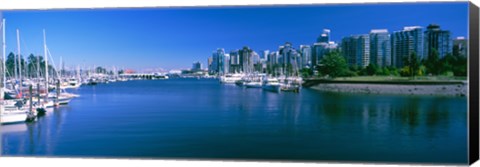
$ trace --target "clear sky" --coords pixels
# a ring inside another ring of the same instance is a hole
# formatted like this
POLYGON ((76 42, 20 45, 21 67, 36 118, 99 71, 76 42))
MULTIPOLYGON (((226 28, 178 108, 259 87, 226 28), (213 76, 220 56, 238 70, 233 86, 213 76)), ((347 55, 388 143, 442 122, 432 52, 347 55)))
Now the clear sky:
POLYGON ((391 32, 401 30, 405 26, 426 26, 431 23, 439 24, 442 29, 450 30, 453 37, 462 36, 467 36, 468 7, 466 2, 450 3, 377 4, 359 5, 323 5, 235 7, 163 8, 135 9, 103 9, 57 10, 4 11, 3 15, 7 23, 6 35, 7 45, 7 52, 16 51, 16 28, 20 30, 21 47, 22 55, 26 55, 31 53, 43 55, 43 44, 42 29, 47 31, 47 44, 57 65, 61 56, 65 62, 66 66, 99 66, 110 67, 114 66, 134 69, 138 70, 152 68, 175 69, 190 68, 194 61, 200 61, 205 68, 208 58, 216 48, 224 48, 227 52, 247 45, 259 53, 263 50, 277 50, 279 45, 290 42, 297 48, 302 44, 312 44, 325 27, 331 30, 331 39, 338 42, 341 38, 349 35, 369 33, 371 29, 387 29, 391 32))

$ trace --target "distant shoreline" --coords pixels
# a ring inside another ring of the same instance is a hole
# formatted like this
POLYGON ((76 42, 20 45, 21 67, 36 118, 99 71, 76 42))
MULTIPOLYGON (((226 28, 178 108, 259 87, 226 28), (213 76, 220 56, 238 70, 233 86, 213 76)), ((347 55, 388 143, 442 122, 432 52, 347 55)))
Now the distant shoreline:
POLYGON ((383 94, 406 95, 421 95, 444 96, 467 96, 467 89, 468 85, 466 81, 358 81, 336 80, 315 79, 313 80, 306 80, 303 86, 318 90, 328 92, 356 93, 369 94, 383 94))

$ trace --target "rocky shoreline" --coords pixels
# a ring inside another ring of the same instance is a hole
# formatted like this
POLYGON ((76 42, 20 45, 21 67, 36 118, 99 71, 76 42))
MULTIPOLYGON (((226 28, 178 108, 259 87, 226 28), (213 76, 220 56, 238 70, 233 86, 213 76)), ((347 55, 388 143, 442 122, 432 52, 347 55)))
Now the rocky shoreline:
POLYGON ((444 84, 431 84, 427 85, 419 84, 382 84, 360 83, 319 83, 309 87, 316 90, 331 92, 357 93, 372 94, 385 94, 408 95, 422 95, 445 96, 467 96, 468 83, 444 84))

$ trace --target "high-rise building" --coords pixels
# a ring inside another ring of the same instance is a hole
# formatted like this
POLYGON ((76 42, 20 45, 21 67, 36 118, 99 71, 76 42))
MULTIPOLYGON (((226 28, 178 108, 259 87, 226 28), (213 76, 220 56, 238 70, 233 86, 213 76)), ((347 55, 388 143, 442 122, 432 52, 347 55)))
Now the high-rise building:
POLYGON ((308 45, 300 45, 301 61, 301 68, 307 68, 311 66, 311 60, 310 60, 312 56, 312 50, 310 46, 308 45))
POLYGON ((323 29, 323 31, 317 39, 317 43, 326 43, 330 42, 330 29, 323 29))
POLYGON ((257 52, 253 51, 252 50, 252 54, 251 57, 252 55, 253 71, 256 72, 262 72, 263 67, 262 64, 261 58, 259 54, 257 52))
POLYGON ((202 69, 202 64, 198 61, 196 62, 194 62, 192 66, 192 69, 190 70, 195 71, 201 71, 202 69))
POLYGON ((253 51, 247 46, 246 46, 239 50, 240 62, 242 72, 248 73, 252 73, 253 71, 253 60, 252 56, 253 51))
POLYGON ((213 64, 213 55, 210 57, 209 57, 207 61, 208 65, 208 72, 210 73, 214 73, 213 64))
POLYGON ((260 58, 263 59, 265 59, 266 60, 270 52, 269 50, 265 50, 261 52, 263 53, 262 54, 260 58))
POLYGON ((428 29, 424 32, 425 38, 425 44, 424 53, 425 59, 431 53, 433 49, 437 50, 438 54, 439 57, 442 58, 449 53, 452 53, 452 41, 450 37, 450 31, 445 30, 441 30, 439 25, 434 24, 430 24, 427 28, 428 29))
POLYGON ((461 56, 466 57, 467 55, 467 40, 463 37, 457 37, 457 38, 453 40, 453 44, 452 53, 454 56, 461 56))
POLYGON ((228 67, 229 61, 229 57, 226 57, 229 55, 226 55, 224 50, 223 48, 219 48, 215 51, 213 51, 212 56, 212 62, 210 66, 209 64, 209 71, 210 73, 224 75, 222 74, 228 73, 228 69, 224 69, 227 67, 228 67))
POLYGON ((311 48, 311 56, 309 62, 310 60, 310 68, 315 68, 320 62, 324 55, 337 49, 337 45, 335 42, 331 41, 330 40, 330 33, 331 33, 330 29, 323 29, 323 30, 322 34, 318 37, 316 42, 311 48))
POLYGON ((228 73, 228 69, 226 69, 229 63, 229 59, 225 53, 224 49, 223 48, 219 48, 214 54, 214 64, 216 60, 216 70, 217 74, 223 75, 224 74, 228 73))
POLYGON ((387 29, 375 29, 375 30, 371 30, 370 35, 370 63, 373 63, 380 67, 389 66, 391 66, 391 50, 390 35, 387 29))
POLYGON ((278 53, 280 52, 276 51, 274 52, 270 52, 267 58, 267 60, 268 64, 272 66, 278 64, 278 53))
POLYGON ((231 73, 240 73, 242 70, 240 62, 241 59, 239 54, 239 50, 232 50, 234 51, 230 51, 229 56, 230 54, 230 58, 229 71, 231 73))
POLYGON ((338 46, 339 45, 332 41, 331 41, 327 43, 321 42, 323 43, 315 43, 313 46, 312 50, 311 65, 312 68, 319 64, 320 64, 321 60, 324 56, 325 55, 333 51, 337 50, 338 46))
POLYGON ((279 47, 279 52, 280 56, 279 63, 281 65, 280 69, 281 67, 282 74, 286 74, 288 69, 286 68, 290 65, 294 65, 297 67, 298 67, 298 63, 296 64, 294 64, 293 60, 297 60, 298 55, 297 51, 293 48, 291 43, 287 42, 286 41, 285 45, 279 47))
POLYGON ((416 54, 418 58, 423 59, 424 57, 424 34, 422 31, 423 28, 419 26, 413 26, 409 27, 404 27, 404 29, 400 31, 397 31, 391 34, 391 43, 392 61, 392 65, 398 68, 402 68, 404 65, 404 59, 409 57, 408 56, 413 53, 417 53, 416 54))
POLYGON ((222 63, 222 66, 220 68, 220 73, 221 75, 230 73, 230 56, 227 52, 227 54, 224 54, 222 61, 221 65, 222 63))
POLYGON ((257 52, 253 51, 252 54, 252 60, 253 64, 261 63, 260 62, 261 59, 260 56, 257 52))
POLYGON ((349 66, 353 66, 364 67, 368 66, 370 62, 370 40, 369 35, 365 34, 363 35, 351 35, 353 36, 343 38, 342 41, 341 45, 342 53, 346 60, 349 66))

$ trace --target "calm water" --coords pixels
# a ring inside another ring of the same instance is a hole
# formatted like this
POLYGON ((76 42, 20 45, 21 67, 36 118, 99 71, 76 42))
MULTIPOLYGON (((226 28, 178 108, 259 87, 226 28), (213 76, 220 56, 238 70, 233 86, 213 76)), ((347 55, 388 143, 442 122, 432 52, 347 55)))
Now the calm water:
POLYGON ((67 106, 57 108, 32 124, 2 125, 2 154, 10 156, 100 157, 167 158, 280 160, 329 161, 371 161, 447 163, 467 163, 467 98, 393 96, 379 95, 361 95, 326 93, 304 88, 300 94, 266 92, 259 89, 246 89, 231 85, 220 85, 217 80, 178 79, 160 80, 119 82, 105 85, 83 86, 74 92, 82 95, 67 106))

